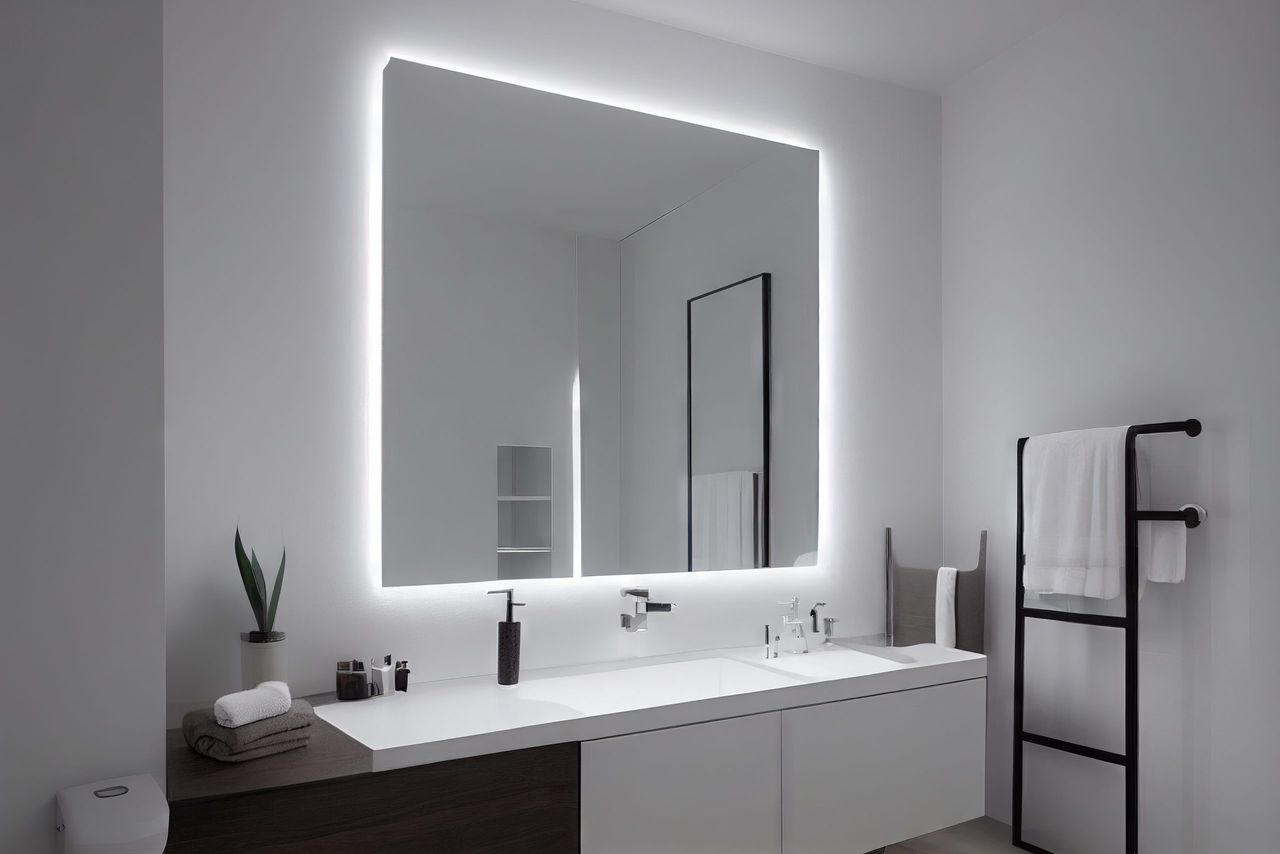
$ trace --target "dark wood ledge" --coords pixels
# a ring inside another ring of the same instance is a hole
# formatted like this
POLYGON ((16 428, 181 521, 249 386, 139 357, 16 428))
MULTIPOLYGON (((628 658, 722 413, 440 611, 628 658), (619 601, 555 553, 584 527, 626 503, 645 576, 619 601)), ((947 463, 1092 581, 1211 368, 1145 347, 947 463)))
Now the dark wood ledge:
MULTIPOLYGON (((318 717, 311 727, 311 738, 307 747, 241 763, 223 763, 201 755, 187 747, 180 729, 166 730, 167 799, 172 803, 240 794, 368 773, 372 773, 372 752, 362 744, 318 717)), ((315 706, 333 701, 333 694, 307 697, 315 706)))

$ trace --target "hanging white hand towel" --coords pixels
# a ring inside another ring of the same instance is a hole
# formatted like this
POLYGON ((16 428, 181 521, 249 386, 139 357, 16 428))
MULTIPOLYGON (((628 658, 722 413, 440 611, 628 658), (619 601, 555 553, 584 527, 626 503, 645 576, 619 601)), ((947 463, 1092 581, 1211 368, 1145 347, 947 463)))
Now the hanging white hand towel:
POLYGON ((950 567, 941 567, 937 574, 935 598, 935 644, 952 649, 956 646, 956 591, 957 569, 950 567))
MULTIPOLYGON (((1162 583, 1180 583, 1185 579, 1186 563, 1187 527, 1183 521, 1138 521, 1138 538, 1140 594, 1144 593, 1147 581, 1162 583)), ((1151 469, 1149 460, 1140 445, 1136 449, 1138 503, 1139 509, 1164 509, 1153 504, 1150 497, 1151 469)))
POLYGON ((1058 433, 1033 437, 1027 441, 1023 456, 1024 553, 1024 587, 1033 593, 1054 593, 1111 599, 1124 591, 1125 467, 1125 441, 1127 426, 1058 433))
POLYGON ((1167 583, 1179 583, 1185 580, 1186 566, 1187 528, 1183 522, 1171 521, 1143 521, 1138 523, 1139 531, 1139 563, 1143 578, 1152 582, 1167 583))

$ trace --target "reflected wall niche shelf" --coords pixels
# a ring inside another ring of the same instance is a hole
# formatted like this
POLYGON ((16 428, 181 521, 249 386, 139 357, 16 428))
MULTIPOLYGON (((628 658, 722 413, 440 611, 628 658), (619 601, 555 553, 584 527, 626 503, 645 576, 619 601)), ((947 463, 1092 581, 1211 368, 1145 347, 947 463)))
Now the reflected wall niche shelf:
POLYGON ((498 557, 497 579, 509 579, 550 576, 552 546, 552 454, 549 446, 498 445, 497 450, 497 532, 496 553, 498 557))

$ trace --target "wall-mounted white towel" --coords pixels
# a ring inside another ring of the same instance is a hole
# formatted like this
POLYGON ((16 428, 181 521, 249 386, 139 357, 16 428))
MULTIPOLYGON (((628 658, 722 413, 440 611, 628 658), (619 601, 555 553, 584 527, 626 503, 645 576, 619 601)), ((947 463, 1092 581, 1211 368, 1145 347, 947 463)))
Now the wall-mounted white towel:
POLYGON ((279 681, 269 681, 262 683, 255 688, 225 695, 215 702, 214 713, 218 724, 225 727, 234 728, 275 716, 284 714, 290 710, 292 701, 289 689, 286 683, 279 681))
POLYGON ((950 567, 941 567, 937 574, 935 601, 935 644, 952 649, 956 646, 956 591, 957 569, 950 567))

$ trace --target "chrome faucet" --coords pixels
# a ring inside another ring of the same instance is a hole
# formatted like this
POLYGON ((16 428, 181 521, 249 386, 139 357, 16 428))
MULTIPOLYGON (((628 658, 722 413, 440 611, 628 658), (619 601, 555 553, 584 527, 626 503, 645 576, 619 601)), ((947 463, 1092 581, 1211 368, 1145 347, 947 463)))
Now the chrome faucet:
POLYGON ((799 615, 799 597, 793 597, 790 601, 777 603, 788 607, 788 613, 782 615, 782 627, 779 644, 780 651, 795 654, 809 653, 807 636, 804 622, 799 615))
POLYGON ((633 613, 622 612, 621 617, 621 627, 629 632, 647 632, 647 613, 652 612, 670 612, 673 606, 669 603, 653 602, 649 600, 650 592, 647 588, 632 588, 621 590, 622 595, 634 608, 633 613))

